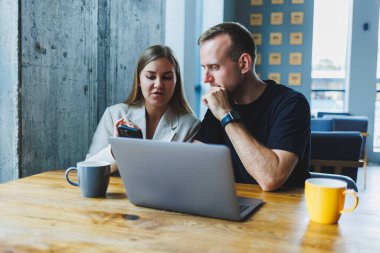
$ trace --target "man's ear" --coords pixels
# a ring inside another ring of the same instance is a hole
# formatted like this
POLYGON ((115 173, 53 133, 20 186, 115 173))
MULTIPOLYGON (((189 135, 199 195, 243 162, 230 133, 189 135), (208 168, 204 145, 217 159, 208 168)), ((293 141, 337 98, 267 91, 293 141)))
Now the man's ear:
POLYGON ((241 73, 244 74, 252 70, 253 65, 252 67, 253 62, 252 58, 248 53, 244 53, 240 56, 239 61, 239 66, 241 70, 241 73))

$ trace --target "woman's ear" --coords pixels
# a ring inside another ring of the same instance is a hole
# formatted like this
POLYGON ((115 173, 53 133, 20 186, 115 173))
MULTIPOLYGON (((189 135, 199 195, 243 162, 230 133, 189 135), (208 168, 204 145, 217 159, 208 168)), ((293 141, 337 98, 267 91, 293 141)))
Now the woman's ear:
POLYGON ((241 73, 244 74, 252 70, 253 66, 252 65, 253 63, 252 58, 248 53, 244 53, 240 56, 239 61, 239 66, 241 70, 241 73))

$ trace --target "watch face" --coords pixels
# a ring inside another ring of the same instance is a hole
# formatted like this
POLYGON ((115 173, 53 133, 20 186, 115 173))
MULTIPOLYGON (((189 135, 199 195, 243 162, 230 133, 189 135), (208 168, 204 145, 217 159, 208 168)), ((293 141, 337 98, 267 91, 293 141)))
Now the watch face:
POLYGON ((232 117, 234 120, 238 120, 241 119, 241 118, 238 112, 236 111, 231 111, 230 113, 232 117))

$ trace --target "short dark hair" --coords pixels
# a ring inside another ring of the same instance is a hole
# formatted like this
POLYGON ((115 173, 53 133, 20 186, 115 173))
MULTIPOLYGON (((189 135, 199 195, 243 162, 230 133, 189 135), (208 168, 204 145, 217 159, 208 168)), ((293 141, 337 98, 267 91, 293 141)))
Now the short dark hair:
POLYGON ((254 62, 256 55, 256 46, 253 38, 249 30, 245 27, 239 23, 235 22, 225 22, 214 26, 210 28, 206 31, 202 33, 198 40, 198 45, 203 45, 201 44, 216 37, 224 34, 228 35, 232 43, 230 50, 230 56, 233 61, 237 61, 243 53, 247 53, 251 56, 254 62))

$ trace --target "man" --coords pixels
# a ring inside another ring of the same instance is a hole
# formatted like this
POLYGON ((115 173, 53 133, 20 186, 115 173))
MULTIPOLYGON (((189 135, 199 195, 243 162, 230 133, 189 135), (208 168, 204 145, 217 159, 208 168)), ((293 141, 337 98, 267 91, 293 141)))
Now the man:
POLYGON ((231 150, 236 181, 243 183, 258 183, 264 191, 272 191, 282 186, 303 187, 305 179, 311 177, 308 171, 310 151, 310 110, 308 102, 302 94, 282 85, 278 85, 272 80, 265 81, 260 80, 255 71, 256 49, 254 41, 249 31, 238 23, 227 22, 214 26, 202 34, 199 39, 201 64, 204 70, 204 82, 211 86, 209 92, 201 97, 208 110, 203 120, 199 131, 195 138, 195 142, 222 144, 229 146, 231 150))

